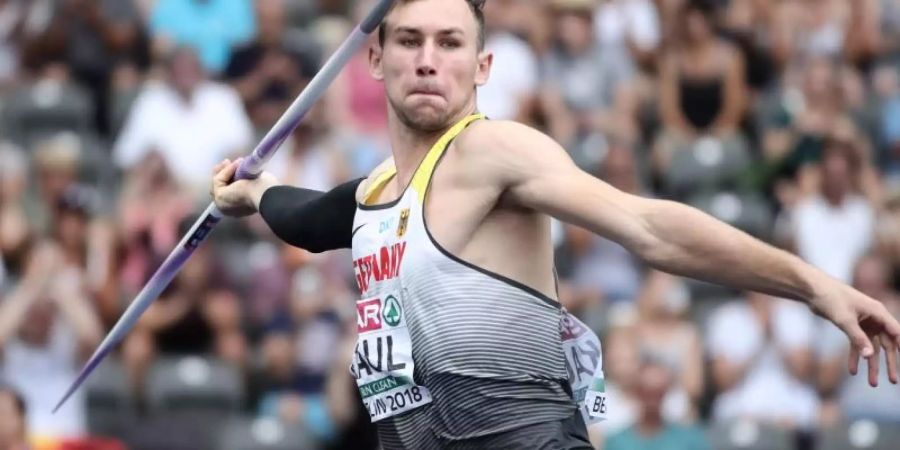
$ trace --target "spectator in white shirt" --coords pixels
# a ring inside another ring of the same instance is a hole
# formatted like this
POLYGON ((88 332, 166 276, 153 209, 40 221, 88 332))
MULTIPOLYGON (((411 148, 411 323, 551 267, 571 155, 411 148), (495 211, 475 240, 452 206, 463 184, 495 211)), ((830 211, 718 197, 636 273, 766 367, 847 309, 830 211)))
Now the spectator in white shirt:
POLYGON ((478 89, 478 98, 479 110, 492 119, 509 120, 522 120, 526 118, 528 108, 533 101, 538 83, 538 68, 537 59, 530 45, 514 33, 512 28, 516 13, 523 0, 493 0, 485 3, 484 9, 487 32, 486 49, 494 54, 494 61, 489 82, 478 89))
POLYGON ((594 25, 597 38, 601 46, 608 47, 621 47, 630 51, 634 61, 642 65, 651 61, 661 41, 661 33, 659 15, 656 6, 652 0, 602 0, 595 11, 594 25))
POLYGON ((208 171, 225 157, 250 151, 253 135, 252 127, 239 97, 232 87, 209 80, 194 53, 185 47, 173 52, 168 64, 168 76, 164 83, 148 85, 136 100, 114 149, 115 162, 122 168, 127 170, 141 163, 147 154, 154 151, 159 152, 179 181, 202 190, 208 189, 208 171))
POLYGON ((818 193, 799 202, 793 212, 794 237, 798 256, 843 282, 850 282, 853 265, 870 247, 874 233, 874 211, 870 202, 863 196, 854 191, 854 181, 860 177, 860 161, 851 143, 830 138, 825 144, 821 160, 818 193))
POLYGON ((819 403, 816 392, 808 381, 812 362, 813 318, 804 305, 758 293, 747 293, 747 300, 720 306, 708 320, 707 345, 712 361, 712 374, 718 393, 713 406, 713 419, 720 421, 747 418, 792 428, 809 428, 816 423, 819 403))

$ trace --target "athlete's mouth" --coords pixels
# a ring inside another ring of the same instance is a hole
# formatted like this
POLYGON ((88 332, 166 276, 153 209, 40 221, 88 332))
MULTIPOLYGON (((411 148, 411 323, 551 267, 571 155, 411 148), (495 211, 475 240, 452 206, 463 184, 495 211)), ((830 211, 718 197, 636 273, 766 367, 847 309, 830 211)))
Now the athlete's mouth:
POLYGON ((431 89, 416 89, 411 92, 411 95, 415 95, 418 94, 423 95, 442 96, 442 95, 439 91, 431 89))

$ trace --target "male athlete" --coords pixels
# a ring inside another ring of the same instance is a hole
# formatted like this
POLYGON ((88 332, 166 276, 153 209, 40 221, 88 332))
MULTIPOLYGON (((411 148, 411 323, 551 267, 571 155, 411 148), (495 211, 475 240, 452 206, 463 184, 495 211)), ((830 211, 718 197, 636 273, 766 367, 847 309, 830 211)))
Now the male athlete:
POLYGON ((449 448, 570 449, 590 448, 583 419, 576 411, 561 348, 560 321, 564 314, 556 300, 549 216, 581 226, 621 243, 649 264, 664 271, 805 302, 817 313, 837 324, 849 336, 853 350, 849 371, 856 373, 860 354, 868 359, 870 384, 876 384, 879 349, 885 348, 891 382, 897 383, 896 366, 900 327, 880 303, 839 282, 789 254, 766 245, 690 207, 678 203, 626 195, 576 167, 559 144, 532 128, 513 122, 484 120, 476 111, 476 88, 488 82, 493 56, 485 51, 481 3, 473 0, 409 0, 396 2, 379 31, 379 41, 369 52, 371 75, 385 85, 393 156, 365 178, 347 183, 325 193, 281 185, 268 173, 252 181, 230 182, 239 162, 224 161, 215 168, 212 193, 220 210, 236 217, 259 212, 276 234, 286 242, 316 252, 351 247, 360 296, 357 306, 359 336, 351 370, 385 449, 449 448))

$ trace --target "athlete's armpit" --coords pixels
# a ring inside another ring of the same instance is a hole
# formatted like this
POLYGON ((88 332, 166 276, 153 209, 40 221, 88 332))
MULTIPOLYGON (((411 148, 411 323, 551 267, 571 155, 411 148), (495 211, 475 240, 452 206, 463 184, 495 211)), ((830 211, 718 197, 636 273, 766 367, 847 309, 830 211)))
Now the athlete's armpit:
POLYGON ((350 248, 352 240, 352 228, 356 207, 356 189, 363 179, 361 178, 343 184, 326 193, 319 191, 284 185, 271 187, 265 191, 260 202, 259 210, 262 217, 277 236, 289 244, 316 253, 343 248, 350 248))

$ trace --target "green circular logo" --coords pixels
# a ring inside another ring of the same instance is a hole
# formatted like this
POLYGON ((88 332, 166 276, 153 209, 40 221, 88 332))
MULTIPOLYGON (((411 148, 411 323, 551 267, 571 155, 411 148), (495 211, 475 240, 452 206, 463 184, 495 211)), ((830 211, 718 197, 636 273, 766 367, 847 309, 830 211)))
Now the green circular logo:
POLYGON ((383 310, 383 316, 384 322, 393 327, 395 327, 399 325, 401 321, 401 317, 402 309, 399 301, 394 296, 390 295, 385 299, 383 310))

